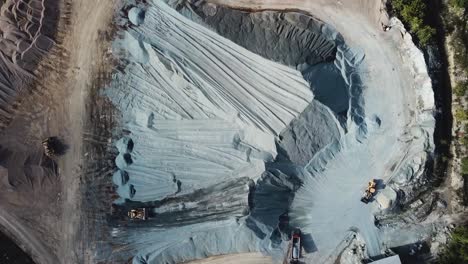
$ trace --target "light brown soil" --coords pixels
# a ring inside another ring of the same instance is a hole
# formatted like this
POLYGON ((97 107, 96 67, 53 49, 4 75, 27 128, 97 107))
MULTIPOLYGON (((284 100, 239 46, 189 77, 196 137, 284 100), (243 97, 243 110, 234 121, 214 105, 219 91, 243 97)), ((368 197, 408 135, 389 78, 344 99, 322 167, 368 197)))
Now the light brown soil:
POLYGON ((233 254, 217 256, 189 262, 185 262, 184 264, 269 264, 273 263, 271 257, 266 257, 259 253, 243 253, 241 254, 233 254))
POLYGON ((68 114, 70 122, 70 140, 72 147, 69 154, 63 161, 63 174, 68 176, 63 178, 64 206, 62 221, 63 242, 59 256, 65 260, 76 260, 69 263, 81 263, 82 253, 78 250, 78 243, 82 242, 80 226, 82 209, 80 207, 80 185, 82 177, 86 177, 83 170, 83 160, 84 154, 82 146, 84 137, 84 126, 87 122, 88 114, 88 109, 85 109, 86 101, 98 73, 103 65, 112 68, 112 64, 105 60, 104 54, 109 50, 110 46, 109 40, 100 33, 108 31, 114 14, 114 0, 86 0, 84 1, 74 1, 73 10, 73 16, 71 25, 72 29, 65 45, 70 52, 70 66, 66 74, 73 77, 68 80, 67 86, 73 92, 69 98, 69 109, 68 114))
POLYGON ((69 263, 80 263, 84 249, 80 242, 81 231, 80 182, 84 176, 83 167, 83 132, 88 112, 85 103, 98 71, 108 64, 104 55, 109 47, 109 41, 103 38, 102 32, 108 31, 114 14, 114 0, 82 0, 63 5, 58 37, 60 42, 40 65, 35 73, 39 78, 32 92, 22 98, 21 103, 17 108, 11 124, 0 133, 0 155, 3 161, 2 167, 7 168, 0 170, 0 226, 29 253, 38 264, 69 263), (58 136, 69 147, 65 155, 55 158, 56 165, 48 168, 45 163, 50 163, 44 155, 41 143, 42 139, 50 136, 58 136))

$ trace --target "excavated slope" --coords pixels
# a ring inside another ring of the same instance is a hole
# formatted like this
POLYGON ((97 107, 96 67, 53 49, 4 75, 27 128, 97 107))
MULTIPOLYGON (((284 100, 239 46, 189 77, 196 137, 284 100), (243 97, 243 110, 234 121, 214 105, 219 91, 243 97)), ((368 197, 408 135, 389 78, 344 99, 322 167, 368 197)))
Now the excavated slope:
POLYGON ((182 2, 153 0, 128 12, 128 28, 115 43, 117 54, 129 62, 124 71, 117 74, 105 93, 122 114, 121 127, 128 133, 116 143, 119 154, 115 161, 119 170, 112 177, 121 198, 115 202, 126 209, 136 205, 150 208, 151 220, 113 227, 111 247, 102 247, 96 260, 123 261, 133 256, 133 263, 177 263, 214 255, 261 251, 281 263, 286 249, 291 228, 300 227, 304 235, 304 260, 311 263, 332 263, 349 238, 358 232, 366 243, 367 255, 382 255, 387 230, 376 228, 373 214, 379 210, 377 203, 366 205, 358 201, 368 179, 379 178, 391 202, 396 203, 394 194, 403 186, 423 178, 424 163, 433 149, 432 136, 434 125, 432 114, 433 96, 422 56, 397 20, 390 32, 382 32, 380 22, 388 22, 380 12, 383 4, 372 1, 350 1, 339 5, 325 1, 235 1, 182 2), (296 8, 317 14, 319 20, 298 12, 250 12, 232 10, 212 3, 218 3, 245 8, 275 9, 296 8), (280 222, 288 212, 291 225, 280 222))
POLYGON ((59 16, 58 1, 52 0, 6 0, 0 7, 0 103, 0 127, 4 127, 11 118, 12 111, 11 107, 23 92, 27 92, 27 89, 35 78, 34 71, 39 62, 55 43, 54 38, 56 31, 59 16))

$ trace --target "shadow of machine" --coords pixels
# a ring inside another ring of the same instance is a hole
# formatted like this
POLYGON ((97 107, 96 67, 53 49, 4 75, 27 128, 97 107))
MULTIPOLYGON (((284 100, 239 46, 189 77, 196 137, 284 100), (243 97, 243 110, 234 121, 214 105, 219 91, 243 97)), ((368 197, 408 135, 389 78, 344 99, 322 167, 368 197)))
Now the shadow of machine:
POLYGON ((52 136, 54 137, 49 137, 43 140, 42 143, 42 147, 43 145, 45 155, 51 158, 53 157, 60 156, 65 154, 69 147, 60 139, 58 137, 52 136))

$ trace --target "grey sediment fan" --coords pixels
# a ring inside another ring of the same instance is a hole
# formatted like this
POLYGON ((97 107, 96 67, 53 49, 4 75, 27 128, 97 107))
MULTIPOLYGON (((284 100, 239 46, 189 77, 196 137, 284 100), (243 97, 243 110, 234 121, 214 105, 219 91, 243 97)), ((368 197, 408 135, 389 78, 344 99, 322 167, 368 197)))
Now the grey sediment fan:
POLYGON ((71 1, 47 0, 6 0, 1 3, 0 10, 0 130, 8 125, 14 115, 16 109, 20 108, 21 103, 32 91, 40 93, 41 81, 53 68, 55 72, 64 68, 67 58, 66 51, 60 46, 69 23, 71 1))

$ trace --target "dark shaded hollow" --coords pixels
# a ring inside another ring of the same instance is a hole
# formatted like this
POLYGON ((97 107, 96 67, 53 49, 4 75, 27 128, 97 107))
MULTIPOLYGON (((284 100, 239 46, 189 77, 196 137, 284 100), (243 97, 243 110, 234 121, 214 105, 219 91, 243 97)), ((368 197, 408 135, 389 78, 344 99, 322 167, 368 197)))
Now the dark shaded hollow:
POLYGON ((28 254, 15 244, 15 242, 9 238, 9 237, 2 233, 0 233, 0 263, 7 264, 33 264, 35 263, 28 254))

